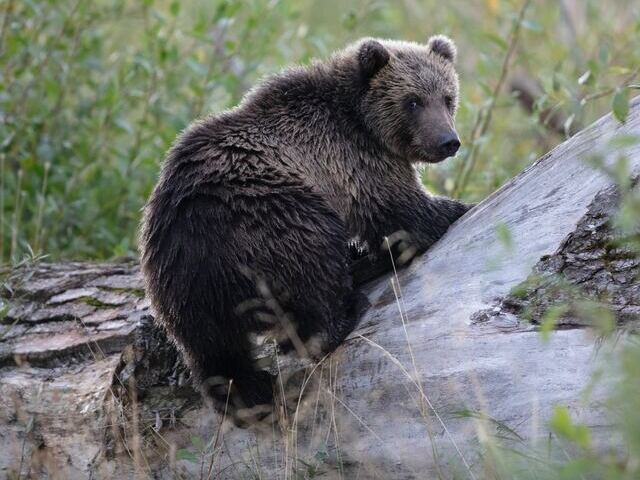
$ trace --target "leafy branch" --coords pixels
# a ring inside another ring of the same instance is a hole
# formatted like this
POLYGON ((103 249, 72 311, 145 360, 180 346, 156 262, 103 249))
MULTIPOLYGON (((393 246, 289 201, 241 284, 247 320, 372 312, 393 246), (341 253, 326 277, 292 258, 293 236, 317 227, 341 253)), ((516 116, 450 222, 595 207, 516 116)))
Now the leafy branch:
POLYGON ((496 104, 498 97, 505 82, 511 61, 515 51, 526 12, 532 0, 525 0, 514 23, 509 40, 506 54, 503 61, 499 78, 493 90, 486 108, 480 112, 472 129, 471 136, 471 146, 466 151, 454 182, 453 195, 455 197, 459 196, 464 190, 468 182, 469 176, 475 166, 480 145, 480 140, 486 133, 491 122, 492 114, 496 104))

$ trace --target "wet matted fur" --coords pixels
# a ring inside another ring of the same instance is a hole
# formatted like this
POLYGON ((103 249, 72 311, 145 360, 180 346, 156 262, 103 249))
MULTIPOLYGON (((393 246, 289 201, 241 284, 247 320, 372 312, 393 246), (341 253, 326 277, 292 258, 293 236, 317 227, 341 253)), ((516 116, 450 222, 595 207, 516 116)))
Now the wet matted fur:
POLYGON ((469 206, 453 200, 429 195, 418 181, 413 162, 437 162, 453 154, 459 145, 453 124, 458 94, 458 80, 454 67, 455 47, 447 37, 435 36, 426 44, 364 39, 311 66, 290 68, 262 82, 234 109, 196 121, 176 140, 163 165, 159 180, 145 209, 140 235, 143 274, 157 319, 181 350, 205 396, 221 409, 228 401, 231 411, 269 404, 272 400, 272 376, 257 366, 249 353, 255 335, 274 334, 283 351, 291 350, 316 358, 336 348, 355 327, 349 241, 355 241, 369 249, 368 260, 375 262, 384 237, 392 235, 413 253, 427 250, 469 206))

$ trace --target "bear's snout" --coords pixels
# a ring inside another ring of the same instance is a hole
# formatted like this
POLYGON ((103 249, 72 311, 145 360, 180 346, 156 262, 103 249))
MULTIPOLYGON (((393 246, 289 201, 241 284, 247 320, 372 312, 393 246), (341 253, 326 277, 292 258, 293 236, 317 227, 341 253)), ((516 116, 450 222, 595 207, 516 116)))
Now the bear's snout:
POLYGON ((439 140, 438 149, 442 156, 445 158, 455 155, 459 148, 461 144, 457 135, 456 131, 452 131, 445 134, 441 135, 439 140))

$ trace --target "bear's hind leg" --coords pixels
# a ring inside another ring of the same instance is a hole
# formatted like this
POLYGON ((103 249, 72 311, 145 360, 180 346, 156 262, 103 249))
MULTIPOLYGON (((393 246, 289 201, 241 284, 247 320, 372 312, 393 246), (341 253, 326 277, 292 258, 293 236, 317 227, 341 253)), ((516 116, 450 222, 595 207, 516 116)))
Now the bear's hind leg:
POLYGON ((299 217, 304 218, 305 223, 301 225, 292 225, 285 237, 281 237, 283 248, 278 249, 288 258, 281 263, 295 265, 295 268, 279 272, 278 278, 289 298, 284 309, 291 314, 287 318, 294 326, 296 338, 280 344, 285 349, 304 347, 302 354, 317 359, 334 350, 354 328, 357 323, 359 307, 362 305, 353 289, 350 272, 349 251, 346 230, 341 219, 320 200, 312 203, 307 198, 299 217), (289 240, 289 234, 296 240, 289 240))

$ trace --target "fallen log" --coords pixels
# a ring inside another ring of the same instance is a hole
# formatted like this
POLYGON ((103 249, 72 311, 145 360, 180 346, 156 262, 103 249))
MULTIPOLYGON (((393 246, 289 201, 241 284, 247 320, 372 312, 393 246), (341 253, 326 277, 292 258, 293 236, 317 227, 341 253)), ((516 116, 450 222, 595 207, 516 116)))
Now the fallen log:
POLYGON ((510 441, 531 445, 549 437, 548 420, 555 405, 565 405, 577 421, 600 429, 606 442, 608 421, 602 405, 607 385, 591 389, 589 397, 582 395, 599 363, 598 340, 575 298, 556 288, 558 277, 585 298, 607 305, 618 331, 635 330, 640 319, 639 257, 613 242, 616 233, 611 221, 616 213, 621 193, 607 170, 624 154, 632 180, 640 174, 640 143, 611 141, 620 135, 640 134, 640 98, 634 99, 625 125, 607 116, 548 153, 464 216, 432 249, 405 269, 364 287, 371 306, 345 344, 317 366, 280 365, 283 386, 296 385, 295 397, 283 397, 277 424, 239 430, 202 404, 176 351, 153 325, 137 263, 33 263, 4 274, 0 336, 0 468, 1 476, 72 478, 246 478, 335 477, 384 478, 473 477, 483 469, 483 453, 492 440, 507 433, 510 441), (556 331, 544 342, 539 331, 549 308, 561 300, 566 307, 555 321, 556 331), (601 167, 588 160, 598 154, 601 167))

